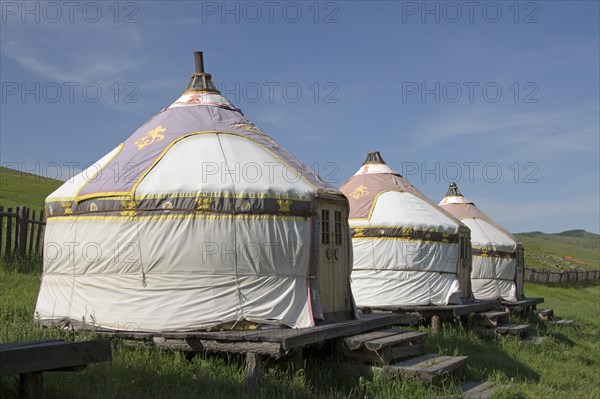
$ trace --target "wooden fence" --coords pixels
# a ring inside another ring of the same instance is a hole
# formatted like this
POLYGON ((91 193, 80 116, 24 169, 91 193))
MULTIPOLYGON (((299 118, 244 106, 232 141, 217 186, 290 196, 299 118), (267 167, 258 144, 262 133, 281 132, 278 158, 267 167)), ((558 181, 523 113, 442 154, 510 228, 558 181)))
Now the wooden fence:
POLYGON ((28 207, 6 208, 0 206, 0 255, 10 257, 16 255, 27 257, 42 256, 44 231, 46 223, 45 220, 44 210, 38 211, 29 209, 28 207))
POLYGON ((600 269, 581 270, 559 271, 553 271, 545 269, 535 269, 525 268, 524 279, 526 281, 532 282, 547 283, 572 282, 581 281, 596 280, 600 279, 600 269))

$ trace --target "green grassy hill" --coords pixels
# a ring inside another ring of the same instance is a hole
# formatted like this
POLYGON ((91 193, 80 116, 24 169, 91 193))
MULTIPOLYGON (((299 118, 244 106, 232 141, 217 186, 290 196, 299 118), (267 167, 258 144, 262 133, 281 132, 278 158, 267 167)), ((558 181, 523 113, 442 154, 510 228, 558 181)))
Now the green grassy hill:
POLYGON ((18 206, 26 206, 35 209, 43 209, 44 205, 44 201, 46 197, 65 182, 44 177, 7 168, 0 167, 0 205, 6 208, 15 208, 18 206))
POLYGON ((530 267, 562 270, 566 270, 572 267, 585 268, 600 268, 600 235, 581 230, 570 230, 559 233, 549 234, 537 231, 534 232, 522 233, 516 235, 525 246, 525 253, 526 265, 530 267))

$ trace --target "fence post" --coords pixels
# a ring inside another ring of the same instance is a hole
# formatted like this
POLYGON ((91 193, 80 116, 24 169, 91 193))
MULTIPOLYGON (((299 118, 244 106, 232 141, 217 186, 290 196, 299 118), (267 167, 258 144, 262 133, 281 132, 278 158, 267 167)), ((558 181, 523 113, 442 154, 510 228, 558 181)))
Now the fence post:
POLYGON ((4 221, 4 216, 3 211, 4 213, 4 207, 2 206, 0 206, 0 256, 2 253, 2 246, 3 242, 2 237, 3 239, 4 221))
POLYGON ((21 207, 18 217, 19 229, 19 241, 18 245, 19 249, 19 254, 24 258, 26 254, 27 244, 27 234, 29 210, 27 207, 21 207))
POLYGON ((6 237, 6 241, 5 250, 6 256, 10 257, 12 250, 12 214, 11 216, 13 209, 8 207, 7 211, 8 213, 7 218, 6 237))
POLYGON ((19 253, 19 249, 20 229, 20 223, 19 216, 21 212, 21 207, 16 207, 16 212, 14 226, 14 242, 13 246, 14 252, 15 255, 19 253))
POLYGON ((43 223, 44 217, 44 210, 41 210, 39 216, 39 222, 36 237, 35 251, 36 255, 39 254, 41 255, 42 252, 40 248, 42 232, 45 228, 45 224, 43 223))
POLYGON ((32 247, 33 249, 33 243, 35 224, 35 218, 36 212, 35 210, 31 210, 31 217, 28 213, 28 218, 27 223, 30 227, 30 229, 28 241, 28 256, 32 256, 33 254, 32 247))

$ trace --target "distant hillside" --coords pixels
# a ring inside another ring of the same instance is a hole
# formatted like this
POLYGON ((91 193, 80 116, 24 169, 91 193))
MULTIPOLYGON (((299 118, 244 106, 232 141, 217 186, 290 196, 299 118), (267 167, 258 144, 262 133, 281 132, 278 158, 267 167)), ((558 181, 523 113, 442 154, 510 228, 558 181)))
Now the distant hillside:
POLYGON ((584 230, 570 230, 559 233, 550 234, 537 231, 517 234, 516 235, 525 246, 525 251, 526 265, 530 267, 564 270, 574 267, 583 268, 600 268, 600 235, 588 232, 584 230))
POLYGON ((44 205, 44 201, 46 197, 64 183, 64 182, 14 170, 8 168, 0 167, 0 204, 5 208, 14 208, 18 206, 27 206, 33 209, 43 209, 44 205))

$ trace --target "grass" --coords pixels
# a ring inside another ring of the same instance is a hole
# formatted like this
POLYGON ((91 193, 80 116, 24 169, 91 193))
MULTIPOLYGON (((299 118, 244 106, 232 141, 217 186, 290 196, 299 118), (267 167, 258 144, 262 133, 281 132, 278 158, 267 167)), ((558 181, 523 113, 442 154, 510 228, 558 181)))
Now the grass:
MULTIPOLYGON (((81 373, 47 373, 44 378, 47 397, 79 397, 100 398, 118 396, 133 398, 194 397, 226 398, 239 397, 274 398, 431 398, 441 393, 413 379, 397 379, 390 381, 379 375, 372 380, 346 378, 328 345, 307 351, 303 368, 294 368, 284 360, 268 361, 257 391, 249 391, 244 382, 243 361, 237 356, 201 355, 191 358, 182 353, 161 351, 150 347, 131 347, 118 340, 113 340, 113 362, 93 365, 81 373)), ((527 296, 543 296, 559 317, 577 319, 577 326, 557 328, 532 319, 532 334, 546 337, 540 346, 525 344, 514 338, 504 338, 496 340, 481 340, 471 332, 447 325, 440 335, 427 337, 426 351, 452 355, 460 354, 469 356, 468 378, 510 384, 509 388, 496 392, 494 398, 600 398, 600 381, 597 371, 600 366, 600 342, 598 335, 598 319, 600 308, 600 282, 575 285, 548 286, 526 284, 527 296)), ((0 270, 0 342, 15 342, 59 338, 71 340, 95 338, 94 334, 41 328, 32 320, 40 281, 40 273, 20 273, 2 266, 0 270)), ((17 377, 1 377, 0 382, 0 397, 17 398, 17 377)), ((446 381, 440 391, 450 397, 454 392, 451 381, 446 381)))
POLYGON ((46 197, 64 183, 62 181, 51 179, 28 173, 26 173, 4 167, 0 167, 0 204, 6 209, 10 207, 14 209, 18 206, 26 206, 32 209, 40 210, 44 208, 44 201, 46 197))
MULTIPOLYGON (((249 391, 244 382, 243 361, 237 356, 201 355, 191 358, 181 353, 161 351, 148 347, 131 347, 118 340, 113 340, 113 362, 93 365, 81 373, 47 373, 44 377, 46 397, 79 397, 100 398, 118 396, 131 398, 194 397, 226 398, 241 397, 272 398, 428 398, 438 396, 440 392, 413 379, 397 379, 390 381, 379 375, 372 380, 346 378, 329 346, 314 348, 306 352, 303 368, 293 367, 285 361, 268 361, 257 391, 249 391)), ((439 336, 429 336, 426 342, 426 351, 444 354, 469 356, 468 378, 505 384, 511 387, 496 392, 493 398, 600 398, 600 380, 597 372, 600 368, 600 342, 598 333, 600 310, 600 282, 581 284, 545 286, 527 282, 525 290, 528 296, 545 297, 545 306, 554 309, 557 316, 576 319, 577 325, 569 328, 551 326, 531 319, 532 335, 546 337, 540 346, 524 344, 517 339, 481 340, 471 332, 447 326, 439 336)), ((13 259, 0 261, 0 343, 53 339, 79 340, 97 338, 94 334, 41 328, 32 320, 40 282, 39 260, 13 259)), ((536 232, 517 235, 525 244, 527 265, 537 267, 600 267, 598 244, 600 236, 579 230, 554 234, 536 232), (567 260, 564 256, 587 262, 584 266, 567 260)), ((0 167, 0 204, 5 207, 28 206, 34 209, 42 209, 45 197, 63 183, 0 167)), ((18 398, 17 377, 0 377, 0 398, 18 398)), ((441 389, 441 395, 448 396, 454 394, 453 381, 448 380, 441 389)))
POLYGON ((540 232, 522 233, 516 235, 525 247, 525 258, 527 266, 535 268, 545 268, 561 270, 567 270, 573 267, 578 268, 592 268, 596 269, 600 267, 600 235, 595 234, 580 230, 572 230, 561 233, 553 234, 548 234, 540 232), (573 259, 566 259, 565 256, 573 257, 573 259))

